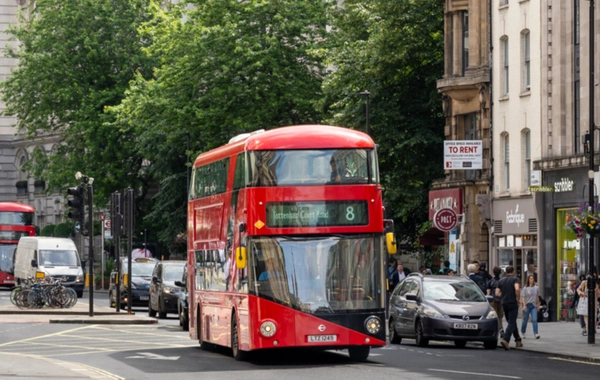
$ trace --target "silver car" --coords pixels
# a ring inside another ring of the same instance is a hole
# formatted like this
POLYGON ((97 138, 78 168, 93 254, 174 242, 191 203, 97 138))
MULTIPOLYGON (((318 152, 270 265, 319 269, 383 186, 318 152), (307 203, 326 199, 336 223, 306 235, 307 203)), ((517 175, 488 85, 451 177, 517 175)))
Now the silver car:
POLYGON ((498 321, 496 313, 489 304, 489 300, 475 283, 467 277, 442 275, 424 276, 419 273, 412 273, 397 286, 390 297, 389 310, 389 337, 390 343, 397 344, 401 343, 402 338, 414 338, 418 346, 427 346, 430 340, 447 341, 453 341, 457 347, 464 347, 469 340, 483 342, 485 349, 496 349, 498 340, 498 321))

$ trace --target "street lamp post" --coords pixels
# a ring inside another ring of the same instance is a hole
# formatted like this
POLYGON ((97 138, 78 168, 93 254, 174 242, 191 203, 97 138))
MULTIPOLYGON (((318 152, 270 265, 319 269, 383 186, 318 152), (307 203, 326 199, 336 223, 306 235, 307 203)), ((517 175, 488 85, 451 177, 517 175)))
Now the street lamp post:
POLYGON ((80 172, 77 172, 75 176, 77 180, 81 180, 81 183, 87 187, 88 213, 88 219, 89 227, 88 231, 89 245, 88 262, 89 260, 89 272, 88 276, 89 280, 89 316, 94 317, 93 297, 94 293, 93 291, 94 275, 94 262, 93 239, 93 190, 92 186, 94 178, 84 175, 80 172))
POLYGON ((366 98, 366 134, 370 136, 370 92, 368 91, 358 92, 359 95, 364 95, 366 98))
MULTIPOLYGON (((590 127, 589 156, 589 170, 588 174, 589 182, 589 190, 588 208, 590 212, 596 207, 594 200, 594 176, 595 168, 594 161, 595 151, 594 147, 595 137, 594 133, 596 128, 594 120, 594 52, 594 32, 595 11, 594 0, 590 0, 589 17, 589 64, 590 68, 589 81, 589 123, 590 127)), ((589 240, 587 288, 588 308, 588 324, 587 328, 588 336, 588 344, 595 344, 595 332, 596 328, 595 311, 595 292, 594 263, 594 237, 590 236, 589 240)))

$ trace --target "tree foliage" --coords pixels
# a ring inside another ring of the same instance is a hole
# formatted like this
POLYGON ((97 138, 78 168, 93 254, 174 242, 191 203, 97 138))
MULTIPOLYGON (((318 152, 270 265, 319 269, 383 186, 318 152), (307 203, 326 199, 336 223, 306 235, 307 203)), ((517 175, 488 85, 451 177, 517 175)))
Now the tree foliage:
POLYGON ((120 104, 130 80, 136 75, 150 75, 154 61, 141 50, 150 42, 140 38, 138 27, 152 18, 152 0, 37 0, 28 15, 22 14, 17 24, 11 25, 7 32, 16 40, 6 52, 7 57, 18 59, 18 65, 9 78, 0 84, 0 90, 6 105, 4 115, 17 117, 16 129, 30 139, 43 139, 47 136, 58 136, 62 143, 55 145, 53 152, 35 151, 28 165, 37 179, 45 179, 49 190, 63 189, 74 182, 76 170, 96 179, 94 183, 96 199, 105 201, 109 193, 117 189, 128 187, 144 188, 144 177, 139 174, 143 158, 139 154, 134 136, 126 130, 119 130, 109 123, 112 115, 105 113, 105 107, 120 104))
POLYGON ((199 153, 221 145, 239 133, 287 125, 318 122, 321 118, 314 105, 319 96, 324 70, 320 50, 324 48, 327 8, 331 2, 320 0, 269 0, 240 2, 236 0, 191 0, 157 16, 160 22, 144 26, 142 34, 154 42, 147 50, 149 56, 161 61, 151 80, 138 75, 132 83, 123 102, 111 109, 116 116, 115 126, 135 130, 136 142, 151 165, 148 173, 161 180, 153 211, 148 216, 153 222, 162 224, 160 240, 172 246, 176 234, 185 230, 187 193, 185 189, 187 164, 199 153))
POLYGON ((393 208, 399 240, 410 241, 416 238, 419 226, 427 219, 427 199, 432 179, 439 178, 443 174, 441 163, 443 132, 443 122, 440 97, 436 89, 436 81, 443 76, 443 2, 436 0, 374 0, 370 1, 346 0, 342 8, 334 12, 332 19, 334 30, 334 46, 330 52, 330 65, 335 69, 325 78, 324 89, 325 96, 321 104, 331 123, 361 129, 365 126, 365 98, 356 93, 367 89, 370 93, 370 113, 371 135, 379 145, 378 150, 385 200, 393 208))

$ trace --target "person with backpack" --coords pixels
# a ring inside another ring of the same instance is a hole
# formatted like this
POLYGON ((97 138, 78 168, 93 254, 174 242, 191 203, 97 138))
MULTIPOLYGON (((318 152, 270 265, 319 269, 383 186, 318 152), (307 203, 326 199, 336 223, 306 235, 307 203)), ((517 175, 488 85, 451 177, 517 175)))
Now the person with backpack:
POLYGON ((501 297, 496 296, 496 289, 500 280, 500 276, 502 271, 500 267, 495 266, 492 271, 494 276, 488 281, 487 285, 486 294, 489 296, 493 296, 493 300, 491 301, 491 305, 498 317, 500 333, 500 335, 504 335, 503 322, 503 310, 501 302, 501 297))

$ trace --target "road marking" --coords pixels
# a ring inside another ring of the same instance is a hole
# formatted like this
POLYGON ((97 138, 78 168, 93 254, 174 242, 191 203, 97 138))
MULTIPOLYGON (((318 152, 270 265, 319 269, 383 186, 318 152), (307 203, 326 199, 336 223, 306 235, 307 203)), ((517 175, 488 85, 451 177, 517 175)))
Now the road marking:
POLYGON ((152 353, 143 352, 139 352, 139 356, 135 356, 125 357, 127 359, 142 359, 161 360, 177 360, 181 357, 179 356, 165 356, 152 353))
POLYGON ((28 342, 34 340, 36 340, 56 336, 65 335, 63 334, 90 328, 94 326, 83 326, 85 327, 81 327, 65 331, 55 333, 46 335, 38 336, 21 340, 9 342, 1 344, 0 343, 0 347, 2 347, 15 344, 28 342))
POLYGON ((450 373, 463 374, 481 376, 495 377, 504 378, 517 379, 521 379, 521 377, 504 375, 491 374, 470 372, 460 371, 456 371, 444 369, 427 369, 430 371, 439 372, 450 373))
POLYGON ((600 363, 598 362, 587 361, 583 360, 573 359, 564 358, 556 357, 548 357, 549 360, 551 360, 565 361, 569 362, 578 363, 591 365, 600 366, 600 363))

